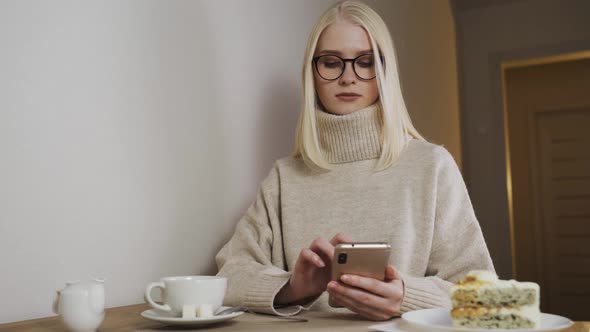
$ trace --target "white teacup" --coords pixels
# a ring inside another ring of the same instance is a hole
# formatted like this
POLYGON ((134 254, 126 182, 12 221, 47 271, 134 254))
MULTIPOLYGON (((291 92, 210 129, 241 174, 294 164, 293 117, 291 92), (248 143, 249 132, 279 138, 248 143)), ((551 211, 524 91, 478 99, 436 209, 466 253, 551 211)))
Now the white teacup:
POLYGON ((197 307, 201 305, 210 305, 214 313, 222 305, 227 285, 227 280, 225 277, 213 276, 176 276, 162 278, 160 282, 153 282, 148 285, 145 292, 145 299, 153 308, 171 313, 176 316, 182 316, 183 311, 183 307, 188 305, 197 307), (157 287, 161 288, 163 305, 154 302, 150 295, 152 289, 157 287))

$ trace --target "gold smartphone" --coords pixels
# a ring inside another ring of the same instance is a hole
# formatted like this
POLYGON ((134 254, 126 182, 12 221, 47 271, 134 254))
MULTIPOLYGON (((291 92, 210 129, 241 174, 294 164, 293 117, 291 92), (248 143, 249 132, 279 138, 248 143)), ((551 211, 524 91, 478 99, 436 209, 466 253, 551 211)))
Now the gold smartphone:
MULTIPOLYGON (((338 244, 335 248, 331 270, 331 280, 336 281, 340 280, 341 275, 346 274, 351 274, 374 278, 380 280, 384 280, 385 276, 385 270, 389 261, 391 246, 383 242, 356 242, 354 243, 344 243, 338 244)), ((334 303, 330 296, 329 305, 333 307, 341 307, 334 303)))

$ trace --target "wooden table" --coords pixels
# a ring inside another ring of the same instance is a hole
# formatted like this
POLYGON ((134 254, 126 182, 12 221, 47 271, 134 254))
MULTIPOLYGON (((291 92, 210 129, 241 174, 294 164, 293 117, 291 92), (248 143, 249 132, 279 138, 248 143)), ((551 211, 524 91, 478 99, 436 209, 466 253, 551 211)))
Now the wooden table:
MULTIPOLYGON (((305 312, 301 316, 308 318, 309 322, 295 322, 278 319, 270 316, 246 313, 232 320, 199 328, 174 327, 151 321, 140 316, 141 312, 149 308, 147 304, 134 305, 107 309, 105 319, 98 331, 187 331, 191 330, 200 331, 233 331, 248 332, 271 331, 324 331, 353 332, 372 331, 367 327, 379 323, 360 319, 357 315, 323 313, 319 312, 305 312)), ((50 317, 0 325, 0 331, 4 332, 13 331, 17 332, 66 331, 58 317, 50 317)), ((576 322, 571 328, 562 331, 567 332, 590 332, 590 322, 576 322)))

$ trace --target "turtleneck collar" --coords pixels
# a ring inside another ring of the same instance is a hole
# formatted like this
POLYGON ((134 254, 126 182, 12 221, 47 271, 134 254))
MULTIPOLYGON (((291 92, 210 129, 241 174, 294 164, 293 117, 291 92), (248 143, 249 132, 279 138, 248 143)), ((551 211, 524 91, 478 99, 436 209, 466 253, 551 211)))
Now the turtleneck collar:
POLYGON ((327 112, 319 108, 316 108, 316 125, 321 151, 329 162, 335 164, 344 163, 379 158, 382 148, 382 138, 381 140, 383 122, 382 117, 382 113, 377 102, 365 108, 346 115, 335 115, 327 112))

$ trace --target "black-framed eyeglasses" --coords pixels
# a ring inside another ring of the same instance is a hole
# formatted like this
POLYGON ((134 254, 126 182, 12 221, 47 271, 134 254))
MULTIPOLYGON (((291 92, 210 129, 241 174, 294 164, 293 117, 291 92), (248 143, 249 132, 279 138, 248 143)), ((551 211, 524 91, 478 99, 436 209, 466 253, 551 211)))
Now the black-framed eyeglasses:
MULTIPOLYGON (((312 58, 316 71, 320 77, 326 80, 335 80, 341 77, 345 71, 346 62, 351 62, 353 65, 353 71, 357 77, 363 80, 370 80, 376 78, 376 71, 374 58, 374 54, 362 54, 354 58, 346 59, 336 55, 323 55, 312 58)), ((381 63, 385 59, 381 56, 381 63)))

